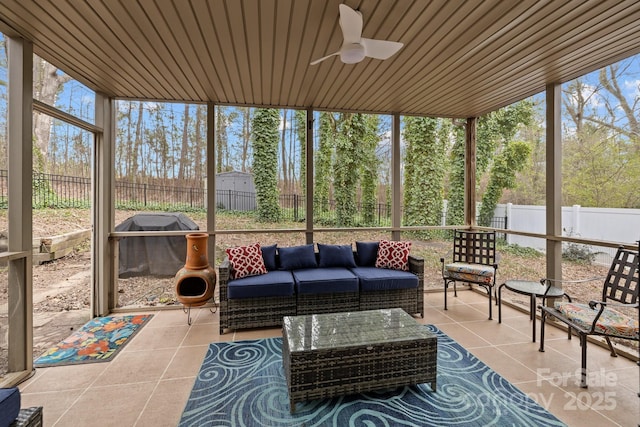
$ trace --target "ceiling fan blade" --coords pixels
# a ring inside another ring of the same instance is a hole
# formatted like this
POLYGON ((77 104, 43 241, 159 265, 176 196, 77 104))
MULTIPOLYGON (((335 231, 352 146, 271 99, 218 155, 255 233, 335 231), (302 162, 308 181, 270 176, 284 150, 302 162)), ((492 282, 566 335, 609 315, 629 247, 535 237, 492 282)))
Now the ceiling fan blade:
POLYGON ((310 65, 315 65, 333 56, 339 55, 341 53, 338 51, 326 56, 316 60, 310 63, 310 65))
POLYGON ((383 40, 376 40, 372 39, 362 38, 361 41, 365 48, 365 54, 367 57, 384 60, 390 57, 403 47, 403 43, 383 40))
POLYGON ((362 34, 363 20, 361 13, 352 9, 348 6, 343 4, 339 4, 340 18, 340 24, 344 39, 343 44, 349 44, 360 43, 362 34))

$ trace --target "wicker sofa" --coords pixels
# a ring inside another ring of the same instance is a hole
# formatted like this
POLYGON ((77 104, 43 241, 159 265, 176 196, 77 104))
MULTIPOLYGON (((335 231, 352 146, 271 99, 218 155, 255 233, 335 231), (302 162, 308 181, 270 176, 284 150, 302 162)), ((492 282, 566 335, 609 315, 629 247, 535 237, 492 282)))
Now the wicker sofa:
POLYGON ((313 245, 307 245, 276 249, 276 245, 261 247, 267 273, 238 279, 232 279, 232 264, 227 256, 219 267, 220 327, 221 335, 228 329, 233 330, 251 328, 281 326, 284 316, 368 310, 387 308, 403 308, 408 314, 424 316, 423 292, 424 286, 424 259, 409 255, 406 265, 408 272, 389 268, 378 268, 374 266, 379 242, 356 242, 356 251, 352 250, 350 245, 318 245, 318 252, 314 251, 313 245))
POLYGON ((43 424, 43 407, 32 407, 21 409, 21 396, 18 387, 0 388, 0 426, 19 427, 41 427, 43 424))

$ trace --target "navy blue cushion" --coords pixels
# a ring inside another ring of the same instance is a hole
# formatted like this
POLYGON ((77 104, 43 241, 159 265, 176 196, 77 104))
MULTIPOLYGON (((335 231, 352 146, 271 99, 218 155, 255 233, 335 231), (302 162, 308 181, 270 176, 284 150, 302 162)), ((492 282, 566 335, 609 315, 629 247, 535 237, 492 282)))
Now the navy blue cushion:
POLYGON ((368 266, 373 267, 376 261, 379 244, 379 242, 360 242, 356 241, 356 247, 358 258, 358 266, 368 266))
POLYGON ((293 273, 297 293, 304 294, 338 293, 347 292, 358 292, 358 279, 352 272, 345 268, 335 267, 336 268, 308 269, 296 270, 293 273))
POLYGON ((0 426, 9 426, 17 417, 19 413, 21 404, 19 388, 16 387, 12 388, 0 388, 0 426))
POLYGON ((272 271, 277 269, 276 258, 276 252, 277 244, 266 246, 261 246, 261 250, 263 259, 265 266, 268 271, 272 271))
POLYGON ((284 270, 290 270, 310 268, 315 268, 317 265, 313 244, 306 245, 287 247, 278 248, 278 252, 280 257, 280 268, 284 270))
POLYGON ((294 281, 291 272, 287 271, 275 270, 277 271, 271 271, 266 274, 254 276, 250 276, 239 279, 232 280, 228 282, 228 298, 233 299, 265 297, 282 296, 292 296, 294 293, 294 281))
POLYGON ((350 270, 359 278, 361 291, 374 291, 383 290, 406 289, 417 288, 419 283, 418 277, 413 273, 404 271, 371 267, 358 267, 350 270))
POLYGON ((356 266, 351 245, 327 245, 318 243, 319 261, 319 267, 342 267, 351 268, 356 266))

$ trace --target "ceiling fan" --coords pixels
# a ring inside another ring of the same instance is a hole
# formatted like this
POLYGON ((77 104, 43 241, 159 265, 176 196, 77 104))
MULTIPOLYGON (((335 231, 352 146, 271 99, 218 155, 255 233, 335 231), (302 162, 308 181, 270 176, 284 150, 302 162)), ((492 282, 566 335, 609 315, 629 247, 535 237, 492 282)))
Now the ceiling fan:
POLYGON ((366 57, 383 60, 387 59, 396 53, 403 45, 403 43, 383 40, 377 40, 361 37, 363 24, 362 14, 358 11, 356 11, 344 4, 339 4, 340 18, 340 24, 343 35, 343 44, 339 51, 314 61, 309 65, 314 65, 333 56, 339 55, 342 62, 348 64, 352 64, 360 62, 366 57))

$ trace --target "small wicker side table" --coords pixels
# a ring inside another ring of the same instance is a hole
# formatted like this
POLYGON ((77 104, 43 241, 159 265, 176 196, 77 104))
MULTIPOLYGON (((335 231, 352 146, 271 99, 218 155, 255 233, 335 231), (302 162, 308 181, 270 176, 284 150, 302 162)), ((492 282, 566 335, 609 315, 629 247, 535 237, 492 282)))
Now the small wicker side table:
POLYGON ((392 390, 402 386, 429 383, 432 390, 436 391, 437 349, 437 336, 401 309, 387 309, 366 311, 283 317, 283 362, 289 393, 291 414, 295 411, 296 402, 333 397, 376 390, 392 390))

